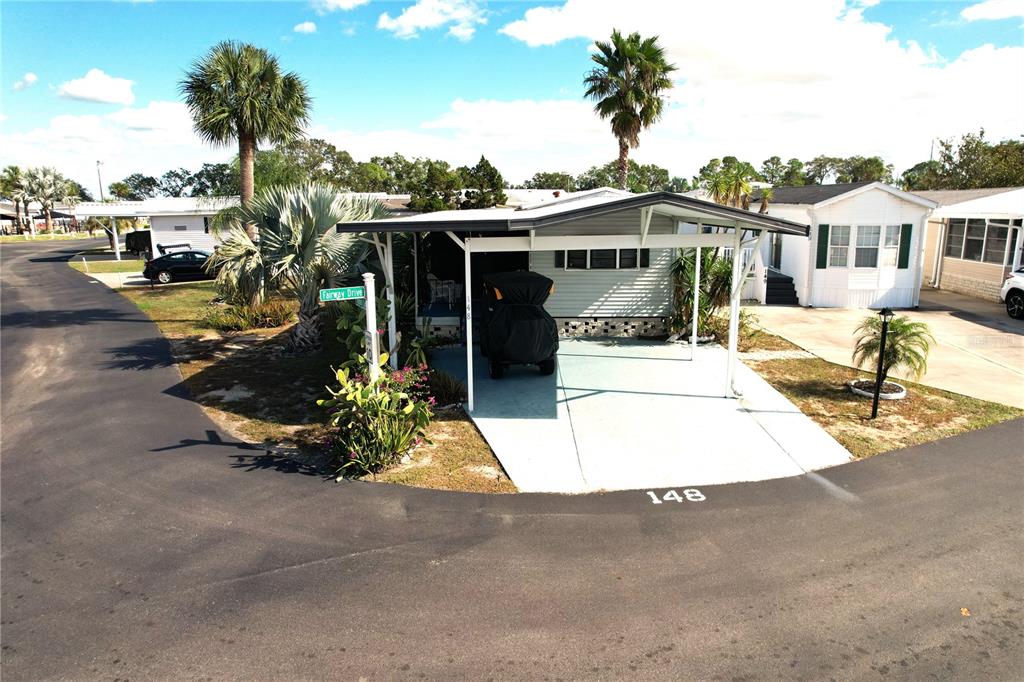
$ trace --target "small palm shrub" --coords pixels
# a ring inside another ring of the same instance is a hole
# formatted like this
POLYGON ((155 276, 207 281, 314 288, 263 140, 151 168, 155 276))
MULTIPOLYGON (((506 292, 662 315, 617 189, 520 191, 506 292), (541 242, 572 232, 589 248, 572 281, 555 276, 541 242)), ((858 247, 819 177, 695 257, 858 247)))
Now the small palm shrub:
POLYGON ((295 313, 294 306, 285 301, 277 300, 270 300, 262 303, 251 305, 233 305, 212 307, 205 315, 204 322, 206 326, 219 331, 242 331, 259 328, 275 328, 288 324, 294 317, 295 313))
POLYGON ((337 473, 349 476, 377 473, 397 463, 401 457, 418 444, 427 440, 425 430, 432 418, 431 401, 422 398, 422 370, 407 368, 390 373, 386 370, 388 355, 381 354, 381 372, 376 380, 369 380, 365 361, 359 373, 350 365, 336 370, 335 376, 337 383, 335 387, 327 386, 330 398, 318 400, 316 404, 329 410, 329 424, 338 430, 335 441, 337 473))
MULTIPOLYGON (((763 336, 763 331, 759 326, 759 317, 751 311, 741 308, 739 312, 737 349, 741 352, 745 352, 755 347, 759 337, 763 336)), ((708 329, 715 338, 717 342, 724 345, 728 343, 729 329, 729 320, 728 316, 717 315, 708 322, 708 329)))
MULTIPOLYGON (((912 321, 908 316, 896 316, 889 323, 886 338, 885 352, 882 361, 882 379, 883 385, 892 369, 903 368, 915 379, 919 378, 927 371, 927 358, 931 348, 935 341, 926 323, 912 321)), ((882 321, 878 315, 872 315, 865 318, 855 332, 855 347, 853 353, 853 364, 858 367, 867 368, 877 367, 881 339, 882 321)))

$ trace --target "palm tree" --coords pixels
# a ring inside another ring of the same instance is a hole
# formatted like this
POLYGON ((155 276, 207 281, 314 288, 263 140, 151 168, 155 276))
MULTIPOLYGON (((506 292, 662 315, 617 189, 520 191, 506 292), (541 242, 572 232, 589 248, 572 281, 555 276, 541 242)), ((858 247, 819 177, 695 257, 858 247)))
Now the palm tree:
MULTIPOLYGON (((195 62, 179 86, 194 121, 194 131, 210 144, 227 145, 236 139, 239 147, 241 203, 248 206, 254 195, 254 158, 259 142, 284 143, 300 135, 309 120, 310 99, 304 81, 294 72, 282 73, 277 58, 264 49, 231 41, 223 41, 214 46, 205 56, 195 62)), ((251 237, 256 236, 251 225, 247 229, 251 237)))
POLYGON ((612 131, 619 143, 618 172, 619 188, 626 189, 629 149, 639 146, 639 133, 659 120, 664 110, 663 94, 674 85, 669 75, 677 68, 666 61, 664 49, 659 46, 657 37, 643 39, 637 32, 625 37, 617 30, 613 30, 610 42, 596 41, 597 53, 590 58, 598 65, 585 77, 586 97, 595 101, 595 111, 603 119, 610 119, 612 131))
POLYGON ((69 182, 57 170, 51 167, 29 168, 25 175, 25 188, 30 201, 38 202, 44 215, 47 230, 52 234, 53 227, 52 216, 52 211, 55 204, 66 200, 69 193, 69 182))
MULTIPOLYGON (((697 321, 699 335, 707 335, 711 332, 710 325, 716 313, 724 306, 728 305, 732 278, 732 266, 730 260, 719 257, 716 249, 704 248, 701 252, 701 280, 699 284, 700 294, 697 321)), ((678 330, 691 331, 691 322, 693 318, 693 290, 696 249, 680 249, 671 267, 674 284, 674 315, 673 326, 678 330)))
POLYGON ((768 187, 761 188, 761 202, 759 210, 759 213, 764 214, 768 213, 769 202, 774 199, 774 188, 768 187))
POLYGON ((215 252, 209 267, 218 268, 217 285, 228 301, 250 305, 262 303, 273 291, 299 300, 298 322, 289 336, 289 349, 298 352, 309 352, 320 348, 322 337, 322 322, 320 317, 319 290, 335 284, 340 276, 350 272, 366 248, 356 234, 340 234, 334 229, 337 223, 377 219, 390 214, 380 201, 363 197, 339 194, 335 188, 323 183, 312 183, 299 186, 266 188, 241 210, 234 227, 230 228, 226 238, 215 252), (255 242, 240 224, 258 225, 260 238, 255 242))
POLYGON ((14 206, 16 221, 20 229, 22 223, 21 218, 21 207, 24 196, 24 176, 20 167, 15 165, 9 165, 0 172, 0 195, 4 196, 11 200, 14 206))
MULTIPOLYGON (((915 379, 924 374, 927 368, 927 357, 935 340, 926 323, 914 322, 907 316, 896 316, 889 322, 886 337, 885 355, 882 359, 882 383, 893 369, 904 367, 910 376, 915 379)), ((875 314, 865 318, 855 332, 856 336, 853 360, 855 367, 876 366, 879 353, 882 325, 882 319, 875 314)))

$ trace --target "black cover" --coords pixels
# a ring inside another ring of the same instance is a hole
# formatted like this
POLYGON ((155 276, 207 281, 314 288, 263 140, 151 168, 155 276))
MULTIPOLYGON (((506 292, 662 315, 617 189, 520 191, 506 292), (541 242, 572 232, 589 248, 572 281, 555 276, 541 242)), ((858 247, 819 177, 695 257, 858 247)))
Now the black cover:
POLYGON ((525 271, 489 274, 484 277, 487 305, 482 327, 481 348, 490 361, 501 363, 536 364, 553 357, 558 349, 558 337, 557 324, 543 306, 550 293, 554 281, 537 273, 525 271))

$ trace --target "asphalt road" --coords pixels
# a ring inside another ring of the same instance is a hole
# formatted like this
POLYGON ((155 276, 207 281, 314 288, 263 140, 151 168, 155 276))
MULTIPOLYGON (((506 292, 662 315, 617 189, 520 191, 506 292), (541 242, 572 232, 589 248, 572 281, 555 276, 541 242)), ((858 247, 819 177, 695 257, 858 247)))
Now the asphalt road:
POLYGON ((1023 427, 1021 421, 799 478, 703 488, 704 501, 653 503, 645 491, 574 497, 451 494, 366 483, 338 484, 303 474, 225 437, 181 391, 179 375, 157 330, 130 302, 59 262, 80 244, 2 246, 2 470, 2 674, 4 679, 489 679, 1020 679, 1024 676, 1023 427))

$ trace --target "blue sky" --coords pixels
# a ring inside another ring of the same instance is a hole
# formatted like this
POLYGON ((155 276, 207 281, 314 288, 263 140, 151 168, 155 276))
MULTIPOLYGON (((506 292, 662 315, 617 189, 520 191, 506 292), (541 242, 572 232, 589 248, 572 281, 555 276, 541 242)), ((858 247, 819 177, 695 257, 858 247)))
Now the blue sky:
POLYGON ((993 111, 979 103, 994 100, 1024 112, 1021 88, 1008 88, 1007 75, 1024 72, 1024 0, 977 0, 973 2, 895 2, 867 0, 776 0, 768 13, 763 2, 680 3, 649 0, 526 0, 508 3, 461 0, 250 2, 155 2, 3 2, 0 6, 0 163, 49 163, 81 176, 101 157, 112 176, 137 170, 151 173, 228 158, 232 150, 206 148, 190 135, 176 86, 190 62, 219 40, 236 39, 266 47, 307 80, 314 99, 312 134, 325 137, 363 158, 378 152, 438 156, 460 164, 486 154, 515 182, 538 170, 579 171, 615 156, 614 141, 582 100, 580 80, 589 67, 588 45, 617 28, 659 34, 680 75, 667 117, 642 138, 635 157, 689 176, 711 156, 735 154, 759 163, 767 154, 807 157, 817 154, 880 153, 901 169, 926 155, 931 139, 986 128, 993 137, 1021 135, 1021 114, 993 111), (296 32, 303 22, 314 22, 315 32, 296 32))

